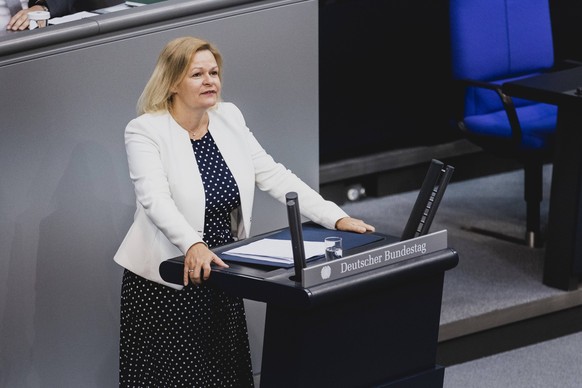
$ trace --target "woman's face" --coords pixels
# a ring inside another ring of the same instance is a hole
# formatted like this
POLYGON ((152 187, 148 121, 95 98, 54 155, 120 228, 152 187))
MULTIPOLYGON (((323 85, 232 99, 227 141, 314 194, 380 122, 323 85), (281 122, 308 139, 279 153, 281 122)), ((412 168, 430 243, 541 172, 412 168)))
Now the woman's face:
POLYGON ((173 108, 196 110, 201 109, 205 110, 210 108, 218 102, 221 88, 221 84, 219 76, 219 69, 214 56, 209 50, 204 50, 195 53, 185 77, 171 90, 174 92, 173 99, 173 108))

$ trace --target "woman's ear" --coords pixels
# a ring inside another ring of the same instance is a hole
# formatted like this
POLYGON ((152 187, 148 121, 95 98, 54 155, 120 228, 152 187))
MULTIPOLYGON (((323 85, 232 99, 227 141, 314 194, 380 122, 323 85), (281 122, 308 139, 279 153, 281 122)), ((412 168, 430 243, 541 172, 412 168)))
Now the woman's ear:
POLYGON ((178 83, 176 83, 170 87, 169 90, 170 94, 173 95, 177 93, 178 89, 178 83))

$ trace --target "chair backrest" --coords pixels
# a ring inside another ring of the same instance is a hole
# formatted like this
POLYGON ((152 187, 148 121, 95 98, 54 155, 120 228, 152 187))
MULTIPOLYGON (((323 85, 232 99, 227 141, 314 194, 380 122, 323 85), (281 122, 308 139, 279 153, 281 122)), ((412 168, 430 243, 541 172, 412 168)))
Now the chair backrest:
MULTIPOLYGON (((551 68, 554 64, 554 53, 550 9, 548 0, 451 0, 449 4, 452 70, 453 79, 471 79, 499 83, 512 79, 535 74, 551 68)), ((487 113, 503 109, 500 99, 494 93, 480 89, 471 89, 466 97, 465 107, 473 114, 487 113)), ((518 100, 513 102, 518 106, 532 104, 528 101, 518 100)))
POLYGON ((515 77, 522 74, 538 72, 552 67, 554 63, 554 55, 550 11, 548 0, 450 0, 450 20, 453 78, 470 78, 484 80, 515 77))

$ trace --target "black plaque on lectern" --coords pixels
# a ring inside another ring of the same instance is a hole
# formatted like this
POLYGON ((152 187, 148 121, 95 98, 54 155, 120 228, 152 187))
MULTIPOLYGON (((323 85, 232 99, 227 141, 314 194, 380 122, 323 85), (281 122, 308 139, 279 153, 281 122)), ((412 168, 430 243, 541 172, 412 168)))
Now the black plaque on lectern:
POLYGON ((407 240, 427 234, 429 230, 443 195, 454 171, 454 167, 447 165, 445 166, 443 162, 433 159, 430 164, 427 172, 408 220, 401 237, 401 240, 407 240))

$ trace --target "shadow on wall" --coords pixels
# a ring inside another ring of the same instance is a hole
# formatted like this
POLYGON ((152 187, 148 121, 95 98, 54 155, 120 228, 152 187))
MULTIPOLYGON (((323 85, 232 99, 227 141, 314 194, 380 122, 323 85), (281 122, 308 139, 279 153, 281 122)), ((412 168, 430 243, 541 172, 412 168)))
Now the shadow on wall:
POLYGON ((8 290, 2 324, 3 340, 2 353, 11 353, 12 365, 2 356, 1 370, 2 380, 12 386, 90 386, 92 381, 98 386, 116 386, 118 365, 119 305, 121 282, 121 270, 112 260, 114 253, 112 242, 120 242, 129 226, 134 209, 120 203, 111 158, 106 149, 94 142, 84 142, 77 145, 73 150, 68 164, 52 196, 53 211, 42 219, 42 204, 29 209, 17 219, 11 243, 8 290), (27 246, 27 241, 33 241, 38 225, 38 249, 27 246), (95 347, 96 341, 102 342, 105 337, 111 343, 95 347), (64 374, 62 364, 75 373, 64 374), (34 293, 20 291, 34 287, 34 293))

